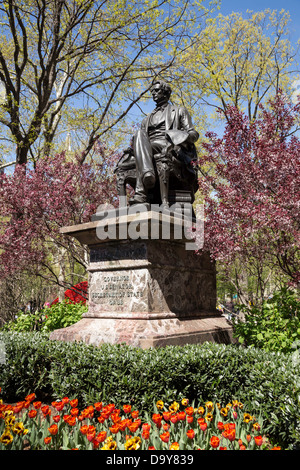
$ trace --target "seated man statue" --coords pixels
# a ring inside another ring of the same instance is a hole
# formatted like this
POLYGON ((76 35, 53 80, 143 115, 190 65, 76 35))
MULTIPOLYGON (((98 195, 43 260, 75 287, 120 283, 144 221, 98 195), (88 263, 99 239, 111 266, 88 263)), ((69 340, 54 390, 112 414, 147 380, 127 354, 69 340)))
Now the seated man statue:
POLYGON ((182 166, 195 179, 196 174, 193 165, 196 160, 196 151, 194 143, 198 140, 199 136, 198 132, 194 129, 190 115, 185 107, 180 107, 170 104, 169 100, 171 93, 171 87, 163 81, 158 80, 153 83, 151 91, 153 99, 156 104, 155 110, 151 113, 142 121, 140 130, 138 130, 133 139, 132 153, 134 157, 136 170, 135 191, 131 204, 142 203, 148 202, 148 193, 149 189, 155 186, 158 174, 161 202, 163 205, 168 206, 169 177, 170 173, 176 166, 172 165, 172 161, 182 166))

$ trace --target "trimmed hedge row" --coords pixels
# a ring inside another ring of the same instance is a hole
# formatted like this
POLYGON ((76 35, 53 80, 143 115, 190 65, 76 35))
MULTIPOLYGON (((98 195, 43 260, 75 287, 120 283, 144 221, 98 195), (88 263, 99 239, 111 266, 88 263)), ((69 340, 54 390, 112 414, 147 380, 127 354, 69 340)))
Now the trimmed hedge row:
POLYGON ((64 397, 77 398, 83 406, 99 401, 118 405, 131 404, 141 411, 151 412, 154 403, 159 399, 166 401, 178 401, 185 397, 199 405, 208 400, 218 401, 224 405, 235 398, 241 401, 253 414, 262 415, 266 421, 264 429, 282 446, 300 445, 300 416, 299 409, 300 387, 300 364, 298 351, 293 355, 266 352, 256 349, 244 349, 235 345, 221 345, 210 343, 199 345, 173 346, 155 349, 143 350, 124 345, 104 345, 99 348, 81 343, 67 343, 49 340, 48 335, 44 333, 6 333, 0 333, 0 346, 5 352, 5 360, 0 361, 0 386, 2 390, 2 398, 6 401, 19 401, 31 392, 36 392, 37 399, 47 402, 64 397))

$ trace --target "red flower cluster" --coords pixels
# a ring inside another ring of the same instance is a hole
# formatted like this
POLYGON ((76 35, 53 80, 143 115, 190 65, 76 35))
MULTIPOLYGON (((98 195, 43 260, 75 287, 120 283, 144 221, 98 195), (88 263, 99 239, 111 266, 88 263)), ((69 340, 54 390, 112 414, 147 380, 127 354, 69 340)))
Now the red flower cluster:
MULTIPOLYGON (((85 304, 86 304, 87 297, 88 293, 88 284, 87 280, 82 282, 75 285, 71 288, 66 290, 65 293, 65 299, 73 303, 77 303, 81 302, 85 304)), ((55 304, 59 302, 59 298, 56 298, 51 304, 51 305, 55 304)))

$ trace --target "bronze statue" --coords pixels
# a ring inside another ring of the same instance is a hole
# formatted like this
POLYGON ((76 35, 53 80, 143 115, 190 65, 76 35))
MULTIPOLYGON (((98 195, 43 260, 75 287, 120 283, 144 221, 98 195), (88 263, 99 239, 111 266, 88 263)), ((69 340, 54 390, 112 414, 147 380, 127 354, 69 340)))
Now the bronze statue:
POLYGON ((153 83, 151 91, 156 107, 141 123, 141 127, 134 136, 132 147, 126 150, 120 160, 116 169, 118 183, 119 195, 126 195, 126 190, 125 186, 128 182, 135 190, 134 196, 130 202, 132 204, 148 202, 162 204, 167 207, 171 202, 193 202, 194 194, 197 190, 197 171, 196 162, 197 158, 195 144, 199 137, 198 132, 194 129, 190 115, 185 107, 180 107, 170 104, 171 87, 163 81, 157 81, 153 83), (173 193, 173 200, 170 199, 170 193, 173 193))

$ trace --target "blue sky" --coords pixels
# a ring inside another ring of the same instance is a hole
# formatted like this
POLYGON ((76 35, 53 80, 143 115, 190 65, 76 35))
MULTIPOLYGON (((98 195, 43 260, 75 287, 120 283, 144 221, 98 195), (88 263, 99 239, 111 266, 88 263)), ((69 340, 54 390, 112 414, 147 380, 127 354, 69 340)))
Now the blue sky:
POLYGON ((272 10, 277 10, 279 11, 283 9, 289 12, 291 17, 290 27, 291 39, 293 42, 297 42, 300 38, 300 0, 250 0, 221 0, 221 8, 219 12, 224 15, 227 15, 233 12, 240 12, 244 15, 247 10, 257 11, 261 11, 269 8, 272 10))

